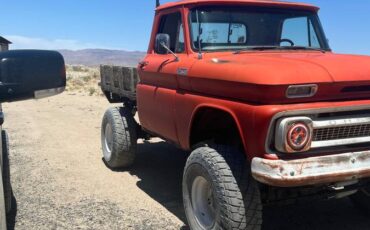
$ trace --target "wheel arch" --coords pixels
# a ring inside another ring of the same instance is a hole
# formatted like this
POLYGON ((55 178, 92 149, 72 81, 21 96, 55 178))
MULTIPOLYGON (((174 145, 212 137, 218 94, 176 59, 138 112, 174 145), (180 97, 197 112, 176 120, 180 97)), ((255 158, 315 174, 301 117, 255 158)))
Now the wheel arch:
MULTIPOLYGON (((211 120, 208 124, 215 124, 211 122, 217 122, 213 119, 221 118, 219 116, 227 119, 224 122, 228 123, 229 121, 233 125, 232 130, 236 134, 240 141, 243 148, 244 153, 247 153, 247 148, 245 140, 245 136, 237 115, 230 109, 222 106, 211 104, 201 104, 196 107, 192 113, 191 122, 189 126, 189 135, 188 139, 189 141, 189 145, 191 148, 198 143, 205 140, 206 136, 202 136, 203 133, 200 134, 196 132, 203 131, 203 128, 208 129, 207 124, 202 127, 201 122, 205 121, 210 113, 216 113, 216 114, 211 120)), ((217 128, 222 128, 222 124, 217 126, 217 128)))

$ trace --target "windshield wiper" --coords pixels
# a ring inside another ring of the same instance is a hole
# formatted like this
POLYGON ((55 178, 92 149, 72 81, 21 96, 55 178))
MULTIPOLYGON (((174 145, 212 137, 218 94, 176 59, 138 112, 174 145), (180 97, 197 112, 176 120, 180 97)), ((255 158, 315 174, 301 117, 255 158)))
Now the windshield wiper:
POLYGON ((235 54, 239 54, 247 51, 260 50, 260 51, 267 50, 308 50, 319 51, 323 53, 326 53, 326 50, 319 48, 310 47, 300 46, 249 46, 251 47, 243 48, 233 53, 235 54))
POLYGON ((326 53, 326 50, 324 49, 312 47, 300 46, 285 46, 281 47, 281 49, 292 50, 308 50, 319 51, 323 53, 326 53))
POLYGON ((261 50, 261 51, 264 50, 272 50, 279 49, 282 47, 278 46, 249 46, 251 47, 244 48, 239 50, 233 53, 235 54, 239 54, 246 51, 261 50))

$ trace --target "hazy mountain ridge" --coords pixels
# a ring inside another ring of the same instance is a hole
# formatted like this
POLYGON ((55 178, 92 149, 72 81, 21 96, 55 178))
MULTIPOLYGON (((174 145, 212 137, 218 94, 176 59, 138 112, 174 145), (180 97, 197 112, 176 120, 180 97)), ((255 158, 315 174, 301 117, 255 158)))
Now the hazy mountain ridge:
POLYGON ((99 66, 101 64, 107 64, 127 66, 136 66, 139 61, 145 56, 146 52, 134 51, 114 50, 102 49, 86 49, 82 50, 75 50, 77 51, 69 50, 58 50, 64 57, 66 64, 71 65, 99 66))

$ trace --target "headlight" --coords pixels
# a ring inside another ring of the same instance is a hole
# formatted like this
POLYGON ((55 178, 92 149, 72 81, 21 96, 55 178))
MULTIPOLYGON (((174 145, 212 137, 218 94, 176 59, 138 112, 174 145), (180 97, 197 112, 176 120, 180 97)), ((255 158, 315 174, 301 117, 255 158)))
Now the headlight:
POLYGON ((308 151, 310 149, 311 145, 313 129, 312 126, 312 120, 307 117, 294 117, 292 118, 288 118, 280 119, 277 124, 275 136, 275 148, 281 152, 289 153, 300 152, 308 151))
POLYGON ((298 151, 302 150, 307 144, 311 135, 310 132, 309 127, 304 123, 294 123, 288 128, 286 140, 287 138, 287 143, 293 150, 298 151))

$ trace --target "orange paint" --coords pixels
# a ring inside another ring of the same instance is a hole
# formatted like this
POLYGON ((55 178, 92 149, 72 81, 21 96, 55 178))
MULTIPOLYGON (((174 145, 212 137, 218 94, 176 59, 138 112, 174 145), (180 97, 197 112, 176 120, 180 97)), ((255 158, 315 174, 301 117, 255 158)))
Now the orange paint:
POLYGON ((249 51, 238 54, 231 52, 203 52, 203 56, 200 60, 197 53, 192 50, 188 23, 184 23, 185 52, 178 55, 180 61, 175 62, 172 54, 160 55, 154 53, 154 44, 161 16, 170 13, 177 12, 181 13, 183 22, 187 22, 190 8, 201 5, 235 5, 286 8, 317 12, 319 8, 308 4, 255 0, 186 0, 177 2, 164 4, 157 8, 148 53, 144 60, 146 64, 139 72, 141 80, 137 87, 137 98, 139 115, 142 126, 146 129, 172 142, 176 143, 184 149, 190 150, 190 135, 193 119, 198 110, 205 107, 214 108, 227 112, 234 119, 246 151, 249 161, 254 157, 262 157, 270 159, 279 159, 277 155, 267 153, 265 145, 270 124, 274 115, 280 112, 313 109, 345 107, 359 105, 370 105, 370 91, 344 91, 347 87, 370 85, 370 57, 350 55, 341 55, 330 52, 323 53, 319 51, 305 50, 249 51), (288 99, 285 94, 289 85, 318 84, 318 93, 311 98, 288 99))

